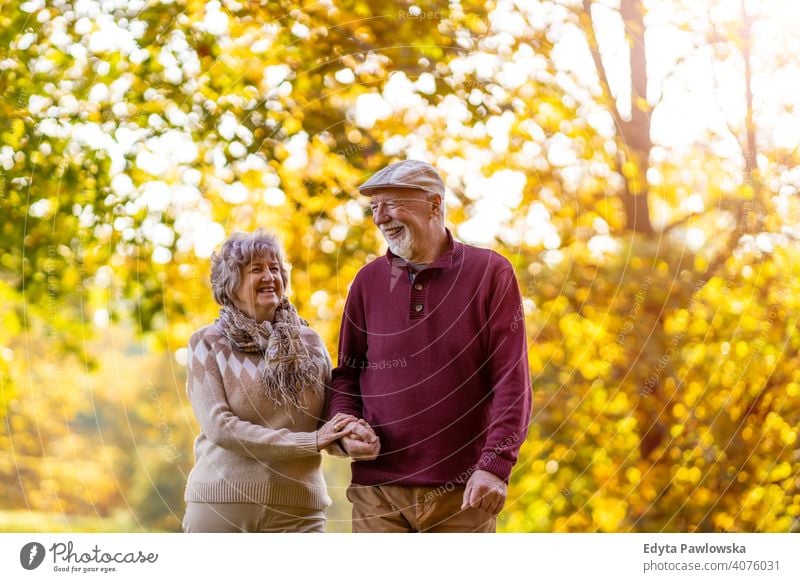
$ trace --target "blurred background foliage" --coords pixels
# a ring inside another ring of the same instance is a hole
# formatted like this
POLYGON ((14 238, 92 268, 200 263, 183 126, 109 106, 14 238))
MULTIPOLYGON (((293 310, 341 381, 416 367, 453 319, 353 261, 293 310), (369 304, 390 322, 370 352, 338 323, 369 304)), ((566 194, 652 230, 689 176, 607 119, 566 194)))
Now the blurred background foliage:
MULTIPOLYGON (((0 431, 0 531, 179 531, 196 427, 183 387, 188 335, 216 317, 208 281, 210 252, 232 231, 265 227, 280 233, 292 265, 292 299, 334 351, 347 286, 361 266, 384 250, 356 188, 369 174, 393 160, 418 156, 436 165, 446 178, 449 225, 462 240, 497 249, 515 264, 525 302, 535 403, 532 427, 514 474, 499 528, 509 531, 800 531, 800 331, 800 231, 797 121, 800 13, 790 0, 433 1, 429 2, 289 1, 0 0, 0 431)), ((329 530, 348 531, 347 463, 325 459, 333 499, 329 530)))

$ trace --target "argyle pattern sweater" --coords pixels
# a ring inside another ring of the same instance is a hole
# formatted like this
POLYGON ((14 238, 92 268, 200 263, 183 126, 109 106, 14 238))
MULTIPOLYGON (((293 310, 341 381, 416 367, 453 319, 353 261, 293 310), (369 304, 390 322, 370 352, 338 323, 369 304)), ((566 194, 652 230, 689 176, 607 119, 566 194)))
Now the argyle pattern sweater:
MULTIPOLYGON (((200 427, 200 433, 194 444, 195 465, 189 476, 184 499, 190 502, 245 502, 322 509, 331 504, 321 469, 321 459, 316 447, 316 431, 325 407, 323 391, 305 390, 302 397, 303 410, 292 410, 274 405, 265 393, 261 378, 266 365, 260 353, 245 353, 235 349, 215 323, 197 331, 189 341, 187 393, 200 427)), ((301 329, 301 336, 319 369, 325 386, 329 385, 332 361, 317 333, 307 327, 301 329)))

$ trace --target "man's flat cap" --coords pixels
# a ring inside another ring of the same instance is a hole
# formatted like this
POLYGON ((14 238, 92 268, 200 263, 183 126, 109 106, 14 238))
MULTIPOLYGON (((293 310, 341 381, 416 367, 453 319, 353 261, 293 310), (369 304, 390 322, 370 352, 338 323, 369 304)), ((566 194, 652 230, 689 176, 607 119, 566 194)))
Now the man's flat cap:
POLYGON ((375 173, 372 177, 358 188, 362 195, 371 196, 376 190, 386 188, 399 188, 413 190, 421 190, 444 197, 444 182, 434 167, 426 162, 415 160, 406 160, 391 164, 375 173))

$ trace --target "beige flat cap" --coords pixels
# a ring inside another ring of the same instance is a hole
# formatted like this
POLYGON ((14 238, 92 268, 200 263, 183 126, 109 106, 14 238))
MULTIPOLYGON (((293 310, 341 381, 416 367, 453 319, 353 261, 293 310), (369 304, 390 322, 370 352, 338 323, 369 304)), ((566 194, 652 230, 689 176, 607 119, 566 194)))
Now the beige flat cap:
POLYGON ((376 190, 386 188, 400 188, 421 190, 444 197, 444 184, 441 177, 434 167, 426 162, 415 160, 406 160, 391 164, 375 173, 372 177, 359 187, 360 193, 367 196, 374 194, 376 190))

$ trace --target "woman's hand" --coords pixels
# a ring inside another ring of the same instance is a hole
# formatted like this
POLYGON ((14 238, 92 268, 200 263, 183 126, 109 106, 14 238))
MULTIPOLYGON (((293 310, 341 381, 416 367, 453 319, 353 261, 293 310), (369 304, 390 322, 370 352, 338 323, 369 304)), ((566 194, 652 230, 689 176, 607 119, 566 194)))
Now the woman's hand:
POLYGON ((323 425, 316 433, 316 445, 318 452, 331 444, 352 432, 352 423, 358 420, 356 417, 348 414, 337 414, 323 425))

